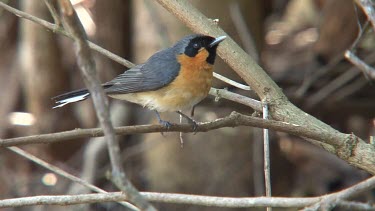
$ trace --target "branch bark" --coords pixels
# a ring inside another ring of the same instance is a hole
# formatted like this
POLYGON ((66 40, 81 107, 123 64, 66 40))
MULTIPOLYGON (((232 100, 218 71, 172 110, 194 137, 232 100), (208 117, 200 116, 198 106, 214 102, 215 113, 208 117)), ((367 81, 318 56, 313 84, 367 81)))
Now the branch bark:
POLYGON ((172 13, 191 29, 198 33, 208 34, 215 37, 225 35, 229 38, 218 47, 218 53, 221 58, 232 67, 235 72, 259 95, 259 97, 269 105, 271 115, 274 119, 308 127, 315 131, 319 137, 319 141, 332 146, 333 147, 324 147, 324 149, 336 155, 350 164, 375 175, 375 146, 366 143, 355 135, 341 133, 333 128, 301 110, 291 103, 276 84, 254 60, 247 54, 219 27, 195 8, 187 1, 182 0, 178 1, 162 0, 157 0, 162 6, 172 13))

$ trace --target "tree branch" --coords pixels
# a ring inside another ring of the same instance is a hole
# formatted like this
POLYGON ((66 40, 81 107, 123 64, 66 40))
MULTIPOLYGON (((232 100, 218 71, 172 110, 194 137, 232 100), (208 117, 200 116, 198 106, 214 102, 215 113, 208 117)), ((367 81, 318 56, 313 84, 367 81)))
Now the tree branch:
POLYGON ((345 53, 345 58, 348 60, 365 74, 365 76, 369 76, 371 79, 375 80, 375 68, 373 68, 362 60, 352 52, 349 50, 348 49, 345 53))
MULTIPOLYGON (((271 197, 272 195, 271 179, 270 166, 270 151, 269 134, 269 130, 267 129, 263 129, 263 148, 264 154, 263 152, 264 158, 264 176, 265 188, 265 192, 267 197, 271 197)), ((263 105, 263 119, 269 119, 268 105, 265 102, 263 105)), ((267 211, 272 211, 272 209, 271 207, 267 207, 267 211)))
MULTIPOLYGON (((305 207, 315 203, 322 199, 324 197, 298 198, 274 197, 242 197, 242 198, 206 196, 182 194, 145 192, 141 192, 142 196, 146 198, 150 201, 157 202, 194 205, 239 208, 260 207, 279 207, 288 208, 305 207)), ((0 208, 39 205, 58 205, 63 206, 88 203, 115 202, 126 200, 126 195, 121 192, 111 192, 109 193, 81 194, 77 195, 72 195, 34 196, 0 200, 0 208)), ((375 208, 369 204, 359 203, 352 203, 344 201, 338 203, 338 206, 349 206, 355 210, 372 210, 375 208)))
MULTIPOLYGON (((192 195, 167 193, 155 193, 145 192, 140 194, 151 201, 168 203, 187 204, 206 206, 229 207, 303 207, 310 206, 305 210, 316 210, 322 207, 325 208, 342 207, 353 210, 374 210, 375 207, 368 204, 350 201, 345 200, 356 196, 361 193, 371 190, 375 187, 375 177, 372 177, 346 189, 320 197, 300 198, 266 197, 244 197, 240 198, 224 197, 219 197, 192 195)), ((107 193, 107 195, 90 194, 67 196, 44 196, 26 197, 14 199, 8 199, 0 200, 0 207, 8 207, 27 206, 39 204, 67 205, 74 204, 100 202, 115 201, 123 204, 126 199, 126 195, 120 195, 120 199, 116 198, 116 193, 108 193, 88 183, 83 180, 72 175, 16 147, 10 147, 9 149, 30 160, 74 182, 77 182, 95 191, 102 193, 107 193)))
MULTIPOLYGON (((29 160, 61 176, 71 181, 79 184, 95 192, 102 193, 109 193, 104 190, 87 182, 86 181, 71 174, 59 168, 58 167, 48 163, 41 159, 17 147, 8 147, 8 149, 29 160)), ((124 201, 119 203, 129 208, 130 209, 134 210, 135 206, 129 203, 124 200, 124 201)))
POLYGON ((75 11, 69 0, 60 0, 58 1, 63 20, 63 25, 71 34, 75 42, 78 65, 82 73, 85 83, 89 90, 92 97, 96 113, 104 133, 107 143, 112 169, 112 179, 116 186, 126 194, 130 202, 140 209, 143 210, 155 210, 150 203, 145 200, 127 178, 123 168, 120 156, 120 149, 118 140, 116 140, 114 130, 110 119, 108 101, 100 82, 99 81, 96 72, 95 63, 86 40, 86 35, 82 25, 81 24, 75 11))
MULTIPOLYGON (((335 207, 339 202, 356 196, 363 192, 368 191, 374 188, 375 188, 375 176, 374 176, 355 185, 343 190, 336 193, 327 195, 323 197, 323 199, 314 205, 310 207, 308 207, 303 210, 308 211, 318 210, 319 208, 323 208, 323 210, 329 210, 335 207)), ((372 208, 375 209, 375 207, 372 208)))
POLYGON ((217 98, 222 98, 235 102, 245 105, 249 107, 250 107, 256 111, 262 112, 262 106, 260 101, 238 94, 231 92, 225 89, 221 89, 211 88, 209 94, 216 97, 217 98))
POLYGON ((197 33, 208 34, 212 36, 219 36, 226 35, 227 39, 218 48, 218 54, 258 95, 263 100, 267 101, 270 110, 270 114, 273 119, 313 128, 317 136, 320 136, 319 141, 332 146, 324 149, 336 155, 349 163, 370 173, 375 174, 375 147, 366 143, 362 140, 354 135, 341 133, 312 116, 302 111, 291 103, 276 84, 254 60, 245 52, 219 27, 195 8, 186 0, 173 1, 167 0, 157 0, 161 5, 178 18, 191 29, 197 33))
POLYGON ((61 27, 62 26, 58 13, 55 8, 53 3, 52 0, 44 0, 45 4, 50 12, 51 16, 53 17, 54 23, 57 27, 61 27))
POLYGON ((373 28, 374 33, 375 31, 375 12, 374 5, 373 1, 369 0, 355 0, 356 3, 361 7, 371 23, 371 24, 373 28))
MULTIPOLYGON (((161 132, 204 132, 225 127, 248 126, 271 129, 278 131, 285 132, 294 135, 319 140, 320 136, 315 130, 308 127, 272 120, 267 120, 260 118, 244 115, 233 111, 229 116, 217 119, 211 122, 199 123, 197 129, 193 130, 190 124, 174 124, 168 129, 161 125, 150 125, 128 126, 114 128, 117 135, 122 135, 161 132)), ((0 139, 0 146, 5 147, 30 144, 48 144, 72 139, 103 136, 103 130, 99 128, 95 128, 93 129, 77 129, 69 131, 39 135, 30 136, 6 139, 0 139)))

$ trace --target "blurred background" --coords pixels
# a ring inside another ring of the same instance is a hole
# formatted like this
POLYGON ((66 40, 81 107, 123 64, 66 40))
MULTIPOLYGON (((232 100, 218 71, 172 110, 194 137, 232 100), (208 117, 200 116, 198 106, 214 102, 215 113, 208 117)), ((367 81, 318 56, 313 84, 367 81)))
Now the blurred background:
MULTIPOLYGON (((344 51, 351 48, 358 35, 360 25, 365 31, 355 47, 357 55, 374 67, 375 63, 375 37, 370 28, 365 26, 366 17, 351 0, 222 0, 219 5, 216 0, 189 1, 209 18, 219 19, 219 25, 250 54, 254 57, 283 90, 291 101, 305 111, 343 132, 353 133, 367 141, 375 134, 375 91, 374 80, 369 78, 343 58, 344 51)), ((182 148, 178 133, 152 134, 120 136, 123 162, 127 173, 137 188, 142 191, 150 191, 238 197, 264 195, 262 130, 249 127, 215 129, 207 133, 183 134, 184 143, 182 148)), ((84 87, 77 65, 72 41, 33 23, 19 18, 0 8, 0 138, 8 138, 99 126, 90 100, 52 110, 52 97, 64 92, 84 87)), ((71 0, 91 41, 137 64, 142 63, 155 52, 172 44, 183 36, 192 32, 154 1, 148 0, 71 0)), ((318 196, 348 187, 368 177, 367 173, 352 167, 345 162, 317 147, 299 138, 283 133, 271 131, 271 168, 272 190, 274 196, 318 196)), ((108 191, 117 191, 104 175, 111 169, 105 142, 101 137, 94 140, 81 139, 48 145, 29 145, 22 148, 47 161, 108 191)), ((0 199, 35 195, 89 193, 87 189, 58 176, 4 148, 0 148, 0 199)), ((153 112, 133 104, 111 100, 112 119, 115 126, 157 123, 153 112)), ((228 115, 232 110, 251 115, 253 110, 235 103, 209 97, 195 108, 195 120, 208 121, 228 115)), ((53 21, 42 0, 7 0, 7 4, 49 21, 53 21)), ((103 83, 126 70, 126 68, 94 52, 98 73, 103 83)), ((97 204, 62 207, 39 206, 20 208, 15 210, 126 210, 121 205, 114 203, 97 204)), ((160 210, 233 210, 226 208, 215 208, 155 203, 160 210)), ((238 82, 243 81, 219 58, 215 65, 215 71, 238 82)), ((256 98, 253 92, 239 90, 215 79, 213 86, 256 98)), ((364 193, 358 200, 374 202, 375 196, 374 192, 364 193)), ((162 118, 178 123, 179 117, 174 113, 163 113, 162 118)))

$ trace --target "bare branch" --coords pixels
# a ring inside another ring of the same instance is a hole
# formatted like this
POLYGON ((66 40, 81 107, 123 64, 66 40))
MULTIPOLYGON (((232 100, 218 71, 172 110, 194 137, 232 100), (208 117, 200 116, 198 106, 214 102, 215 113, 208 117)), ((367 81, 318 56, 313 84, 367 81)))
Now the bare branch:
MULTIPOLYGON (((288 208, 305 207, 320 201, 324 197, 297 198, 275 197, 244 197, 240 198, 226 197, 202 196, 198 195, 166 193, 142 192, 141 194, 150 201, 166 203, 184 204, 206 206, 242 208, 257 207, 279 207, 288 208)), ((39 205, 58 205, 62 206, 87 203, 113 202, 126 200, 125 194, 118 192, 111 192, 109 193, 83 194, 77 195, 62 195, 26 197, 0 200, 0 208, 39 205)), ((362 203, 350 203, 352 210, 372 210, 375 208, 370 205, 362 203)), ((342 204, 348 206, 348 202, 343 201, 338 203, 339 207, 342 204)))
POLYGON ((375 33, 375 12, 374 5, 373 1, 369 0, 355 0, 356 3, 361 7, 371 23, 374 31, 375 33))
POLYGON ((251 88, 249 86, 245 85, 242 84, 225 77, 219 74, 214 72, 213 75, 216 78, 226 83, 238 88, 245 90, 251 90, 251 88))
POLYGON ((237 33, 240 38, 246 52, 257 61, 259 61, 259 56, 255 43, 254 39, 242 13, 238 2, 234 1, 236 2, 231 3, 229 8, 230 10, 230 15, 235 27, 237 31, 237 33))
POLYGON ((70 31, 75 42, 76 48, 76 52, 78 59, 78 65, 81 70, 85 83, 88 88, 93 99, 96 113, 104 133, 107 143, 112 169, 112 180, 127 196, 130 202, 140 209, 143 210, 155 210, 150 203, 145 200, 127 178, 123 168, 120 156, 120 149, 118 140, 115 137, 114 129, 110 120, 108 100, 98 79, 96 72, 95 63, 91 53, 91 51, 87 43, 86 38, 87 37, 75 11, 69 0, 59 0, 59 5, 63 20, 63 24, 66 29, 70 31))
POLYGON ((61 27, 62 26, 59 15, 58 14, 58 13, 54 7, 53 2, 50 0, 44 0, 44 1, 54 20, 54 22, 57 27, 61 27))
MULTIPOLYGON (((354 66, 349 69, 323 87, 309 98, 308 101, 307 105, 312 107, 316 105, 320 102, 325 99, 337 90, 346 84, 351 80, 360 74, 360 72, 356 69, 358 68, 354 66)), ((366 62, 370 62, 374 60, 375 58, 375 52, 373 52, 365 57, 364 61, 366 62)))
POLYGON ((339 202, 356 196, 363 192, 368 191, 374 188, 375 188, 375 176, 374 176, 355 185, 343 190, 336 193, 327 195, 320 201, 314 205, 310 207, 305 208, 304 210, 307 211, 317 210, 322 207, 326 209, 323 210, 327 210, 327 208, 334 208, 339 202))
POLYGON ((372 67, 363 61, 353 53, 351 51, 347 50, 345 53, 345 58, 347 59, 354 65, 359 69, 367 76, 371 77, 374 81, 375 79, 375 68, 372 67))
MULTIPOLYGON (((48 163, 37 157, 17 147, 9 147, 8 149, 27 159, 32 161, 37 164, 63 177, 81 185, 93 191, 100 193, 109 193, 104 190, 89 183, 84 180, 73 175, 59 168, 58 167, 48 163)), ((120 202, 120 204, 121 204, 133 210, 134 210, 135 207, 131 204, 127 202, 120 202)))
MULTIPOLYGON (((273 120, 265 120, 261 118, 258 118, 241 114, 233 111, 228 117, 217 119, 211 122, 199 123, 197 129, 193 130, 190 124, 174 124, 168 129, 161 125, 149 125, 129 126, 119 127, 115 128, 115 133, 119 135, 132 134, 163 132, 204 132, 225 127, 248 126, 271 129, 309 138, 319 140, 321 137, 319 133, 312 128, 273 120)), ((95 128, 93 129, 77 129, 69 131, 39 135, 38 135, 7 139, 0 139, 0 146, 4 147, 39 143, 40 144, 48 144, 73 139, 88 137, 96 137, 103 136, 103 130, 99 128, 95 128)))
MULTIPOLYGON (((267 129, 263 129, 263 139, 264 161, 264 173, 265 189, 266 195, 267 197, 271 197, 271 189, 272 191, 271 184, 270 163, 270 153, 269 134, 269 130, 267 129)), ((268 105, 265 102, 263 105, 263 119, 267 120, 269 117, 268 105)), ((267 207, 267 211, 272 211, 272 209, 271 207, 267 207)))
POLYGON ((262 106, 260 101, 249 98, 242 95, 237 94, 224 89, 221 89, 211 88, 209 94, 216 97, 217 98, 222 98, 236 102, 250 107, 256 111, 262 112, 262 106))

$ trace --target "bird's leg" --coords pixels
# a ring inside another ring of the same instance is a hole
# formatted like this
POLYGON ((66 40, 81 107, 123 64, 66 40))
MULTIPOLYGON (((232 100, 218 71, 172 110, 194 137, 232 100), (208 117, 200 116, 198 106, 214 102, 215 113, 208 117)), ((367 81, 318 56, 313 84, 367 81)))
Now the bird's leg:
POLYGON ((176 112, 186 119, 187 119, 190 124, 192 125, 194 133, 195 131, 195 134, 198 127, 198 123, 193 119, 187 115, 186 115, 180 111, 176 111, 176 112))
POLYGON ((194 116, 195 106, 195 104, 192 108, 190 117, 191 116, 192 118, 194 116))
POLYGON ((169 122, 161 119, 160 115, 158 111, 154 110, 157 116, 159 123, 160 124, 167 128, 168 129, 173 125, 169 122))

